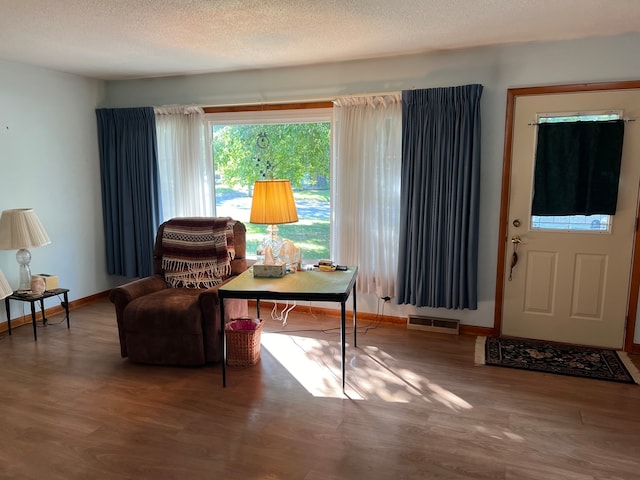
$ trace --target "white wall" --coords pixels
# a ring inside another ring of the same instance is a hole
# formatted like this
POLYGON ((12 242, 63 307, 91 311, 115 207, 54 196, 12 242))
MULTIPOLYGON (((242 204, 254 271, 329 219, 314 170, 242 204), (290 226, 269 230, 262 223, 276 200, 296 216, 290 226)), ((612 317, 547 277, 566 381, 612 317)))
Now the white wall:
MULTIPOLYGON (((105 93, 103 82, 15 63, 0 61, 0 210, 28 207, 34 208, 52 241, 51 245, 31 249, 32 258, 31 267, 32 273, 49 273, 58 275, 60 286, 70 289, 69 295, 70 301, 108 290, 113 280, 106 274, 101 206, 101 197, 95 109, 105 93)), ((17 288, 19 280, 15 251, 0 251, 0 268, 13 288, 17 288)), ((29 312, 28 305, 11 301, 13 318, 29 312)), ((5 321, 6 315, 4 307, 0 311, 0 321, 5 321)), ((46 301, 46 307, 55 304, 54 299, 46 301)))
MULTIPOLYGON (((640 33, 619 36, 593 38, 581 40, 492 47, 314 66, 194 76, 108 82, 105 104, 111 107, 138 106, 153 106, 166 104, 229 105, 328 99, 346 95, 392 92, 407 89, 479 83, 485 87, 482 99, 482 141, 481 214, 479 280, 479 307, 477 311, 450 311, 442 309, 419 309, 387 303, 384 314, 403 316, 412 313, 460 319, 466 325, 493 326, 497 246, 506 98, 507 88, 524 86, 630 80, 640 79, 640 33)), ((358 296, 361 311, 376 312, 378 299, 358 296)))

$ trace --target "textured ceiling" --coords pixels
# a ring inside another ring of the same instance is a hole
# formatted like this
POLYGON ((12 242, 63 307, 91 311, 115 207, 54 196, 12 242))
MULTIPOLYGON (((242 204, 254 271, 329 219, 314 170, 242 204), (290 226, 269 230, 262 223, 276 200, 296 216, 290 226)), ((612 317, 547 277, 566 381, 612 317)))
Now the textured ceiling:
POLYGON ((579 38, 640 31, 640 0, 275 0, 0 0, 0 59, 26 63, 103 79, 133 78, 230 71, 311 64, 509 43, 579 38))

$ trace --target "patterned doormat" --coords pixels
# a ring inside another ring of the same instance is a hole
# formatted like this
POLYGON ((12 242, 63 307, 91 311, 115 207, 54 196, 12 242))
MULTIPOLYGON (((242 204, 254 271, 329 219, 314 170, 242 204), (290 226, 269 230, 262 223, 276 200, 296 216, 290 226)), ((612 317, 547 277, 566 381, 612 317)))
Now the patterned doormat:
POLYGON ((477 337, 476 343, 475 362, 481 364, 514 368, 580 377, 627 383, 640 383, 640 374, 625 352, 597 348, 577 346, 543 341, 489 337, 477 337))

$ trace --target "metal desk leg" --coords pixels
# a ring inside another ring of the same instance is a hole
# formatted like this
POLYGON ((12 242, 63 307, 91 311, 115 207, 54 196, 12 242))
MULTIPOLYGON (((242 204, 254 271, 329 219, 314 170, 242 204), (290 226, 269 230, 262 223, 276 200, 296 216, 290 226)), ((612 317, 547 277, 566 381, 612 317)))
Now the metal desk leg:
POLYGON ((46 326, 48 322, 45 314, 44 299, 44 297, 39 300, 40 302, 41 311, 43 326, 46 326))
POLYGON ((10 306, 10 302, 9 298, 5 298, 5 304, 7 320, 8 331, 9 335, 12 335, 11 328, 10 306))
POLYGON ((345 347, 346 339, 346 310, 345 303, 343 300, 341 303, 341 362, 342 384, 342 389, 344 394, 345 386, 345 363, 346 345, 345 347))
POLYGON ((221 331, 220 336, 221 342, 220 346, 222 351, 222 380, 223 388, 227 387, 226 386, 226 360, 227 356, 226 347, 225 328, 224 303, 224 299, 220 297, 220 311, 221 331))
POLYGON ((35 305, 35 301, 30 301, 31 306, 32 322, 33 326, 34 336, 34 340, 38 341, 37 340, 37 333, 36 316, 35 305))
POLYGON ((352 291, 353 301, 353 318, 354 338, 354 347, 357 347, 357 329, 356 308, 356 285, 354 282, 354 286, 352 291))
POLYGON ((70 328, 69 308, 68 295, 67 291, 66 293, 65 291, 63 295, 64 299, 64 305, 66 317, 67 327, 70 328))

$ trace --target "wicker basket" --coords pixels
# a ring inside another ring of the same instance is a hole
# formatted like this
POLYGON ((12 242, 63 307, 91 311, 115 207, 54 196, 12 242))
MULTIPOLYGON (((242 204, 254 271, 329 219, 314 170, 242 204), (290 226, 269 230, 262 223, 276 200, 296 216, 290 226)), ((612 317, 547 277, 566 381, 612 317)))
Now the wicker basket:
POLYGON ((257 319, 240 318, 228 322, 225 327, 225 333, 227 345, 227 365, 232 366, 247 366, 256 364, 260 358, 260 337, 264 322, 263 320, 257 319))

